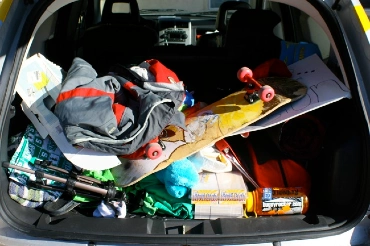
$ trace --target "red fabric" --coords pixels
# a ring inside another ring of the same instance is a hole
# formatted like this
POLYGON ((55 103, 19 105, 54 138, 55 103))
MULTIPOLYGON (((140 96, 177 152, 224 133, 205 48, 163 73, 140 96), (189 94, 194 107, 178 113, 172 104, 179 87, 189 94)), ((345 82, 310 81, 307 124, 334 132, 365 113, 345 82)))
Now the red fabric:
POLYGON ((253 71, 253 78, 256 79, 275 76, 280 77, 291 77, 292 75, 288 68, 284 62, 278 59, 274 58, 267 61, 263 63, 256 67, 253 71))
POLYGON ((311 185, 311 181, 310 176, 306 170, 298 163, 290 159, 281 159, 280 161, 284 174, 282 174, 281 168, 279 165, 279 160, 275 159, 271 159, 263 163, 258 163, 257 157, 251 144, 248 142, 248 148, 253 165, 253 171, 255 180, 260 187, 265 188, 271 188, 275 187, 279 188, 288 187, 302 187, 302 190, 308 195, 310 191, 311 185), (284 175, 285 176, 286 184, 284 181, 284 175))
POLYGON ((128 82, 124 84, 123 87, 130 92, 130 94, 136 98, 138 97, 138 95, 136 91, 131 88, 135 86, 136 85, 131 82, 128 82))
POLYGON ((114 95, 113 93, 109 93, 99 90, 91 88, 76 88, 76 89, 60 93, 57 99, 56 103, 60 103, 62 101, 75 97, 94 97, 107 96, 111 97, 112 101, 114 101, 114 95))
POLYGON ((124 112, 126 108, 126 107, 120 104, 116 103, 115 103, 112 105, 112 109, 115 115, 117 123, 118 126, 122 118, 124 112))
POLYGON ((157 82, 170 83, 176 82, 180 82, 180 81, 177 76, 174 72, 163 65, 162 63, 155 59, 147 60, 147 61, 151 66, 150 65, 149 70, 155 77, 157 82))

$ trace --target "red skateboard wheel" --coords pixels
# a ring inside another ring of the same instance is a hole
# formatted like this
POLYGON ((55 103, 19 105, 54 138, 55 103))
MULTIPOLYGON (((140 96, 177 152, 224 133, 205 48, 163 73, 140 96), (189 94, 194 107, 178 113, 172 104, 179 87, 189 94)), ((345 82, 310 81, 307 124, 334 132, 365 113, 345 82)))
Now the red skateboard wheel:
POLYGON ((160 145, 157 143, 151 143, 146 146, 146 152, 145 150, 146 155, 148 158, 153 160, 158 158, 160 157, 162 153, 162 149, 160 145))
POLYGON ((267 85, 263 86, 262 87, 258 92, 258 95, 261 100, 265 102, 268 102, 273 99, 273 98, 275 94, 274 89, 271 87, 267 85))
POLYGON ((246 82, 251 78, 253 77, 253 73, 252 70, 247 67, 243 67, 239 69, 237 73, 237 78, 242 82, 246 82))

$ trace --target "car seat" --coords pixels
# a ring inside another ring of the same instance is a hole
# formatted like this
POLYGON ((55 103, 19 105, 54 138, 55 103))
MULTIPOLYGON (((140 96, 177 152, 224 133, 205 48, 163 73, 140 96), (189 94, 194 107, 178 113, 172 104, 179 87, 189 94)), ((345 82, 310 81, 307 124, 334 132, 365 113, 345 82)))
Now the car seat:
POLYGON ((228 11, 232 10, 245 9, 249 9, 250 5, 248 3, 239 1, 226 1, 221 4, 218 11, 215 24, 215 32, 202 35, 199 39, 197 44, 198 46, 217 47, 222 47, 224 43, 224 38, 226 33, 227 25, 227 19, 228 11))
POLYGON ((239 9, 231 17, 228 24, 225 37, 225 44, 224 46, 233 60, 240 61, 242 66, 247 66, 253 68, 272 58, 279 58, 281 49, 281 39, 275 35, 273 31, 275 26, 281 21, 280 17, 274 12, 270 10, 254 9, 239 9), (248 60, 248 64, 242 64, 244 60, 248 60))
POLYGON ((128 61, 136 63, 142 61, 143 52, 150 47, 154 46, 158 41, 158 32, 154 29, 152 24, 140 16, 138 3, 134 0, 106 0, 102 13, 101 22, 97 25, 89 28, 85 31, 83 39, 83 58, 87 61, 99 72, 106 72, 110 66, 116 63, 120 63, 124 65, 128 61), (114 3, 128 3, 130 8, 126 13, 118 12, 114 9, 114 3))

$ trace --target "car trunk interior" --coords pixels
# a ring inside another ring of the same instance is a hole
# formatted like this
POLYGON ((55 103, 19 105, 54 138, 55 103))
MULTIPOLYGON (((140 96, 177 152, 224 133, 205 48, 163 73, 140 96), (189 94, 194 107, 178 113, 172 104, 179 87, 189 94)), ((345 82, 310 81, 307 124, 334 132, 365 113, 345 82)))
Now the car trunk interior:
MULTIPOLYGON (((286 4, 272 2, 267 4, 271 9, 294 14, 281 19, 286 25, 273 30, 277 38, 245 38, 242 46, 211 47, 194 45, 184 46, 155 46, 146 48, 128 47, 124 44, 111 41, 116 37, 100 34, 88 33, 83 25, 91 26, 93 22, 92 17, 85 15, 81 22, 81 11, 85 1, 66 4, 50 15, 39 27, 27 50, 27 58, 39 52, 68 72, 74 56, 82 57, 93 66, 100 76, 109 72, 109 67, 117 63, 127 66, 135 65, 147 59, 157 59, 177 74, 194 96, 196 102, 212 103, 235 91, 243 88, 243 84, 236 77, 237 70, 243 66, 254 68, 268 59, 279 58, 281 39, 291 42, 308 41, 318 44, 324 61, 334 74, 351 88, 352 99, 342 99, 309 112, 310 116, 317 118, 325 131, 318 153, 309 158, 295 159, 309 172, 311 179, 311 187, 308 212, 304 215, 264 216, 241 218, 221 218, 213 220, 187 220, 168 217, 131 214, 124 219, 95 218, 82 209, 77 208, 61 216, 51 216, 40 209, 26 208, 10 198, 8 194, 8 177, 5 169, 0 174, 2 215, 8 223, 19 230, 34 236, 58 239, 137 243, 173 243, 188 244, 197 243, 222 244, 267 242, 294 239, 312 238, 324 235, 330 235, 334 230, 342 231, 356 223, 366 210, 367 206, 364 201, 368 201, 366 177, 368 179, 368 130, 355 83, 351 79, 351 75, 346 73, 345 80, 334 50, 345 45, 339 40, 335 47, 331 44, 327 35, 310 15, 286 4)), ((225 138, 248 169, 250 158, 246 150, 246 141, 260 147, 265 151, 280 151, 277 140, 284 123, 263 130, 251 132, 248 138, 243 138, 238 135, 225 138)), ((24 130, 30 122, 20 106, 22 99, 16 92, 9 115, 8 128, 4 129, 1 147, 2 161, 9 161, 11 157, 7 151, 8 138, 24 130)), ((258 21, 245 23, 247 29, 254 25, 259 25, 258 21)), ((207 21, 202 27, 211 26, 207 21)), ((86 12, 92 6, 86 4, 86 12)), ((254 188, 248 184, 248 188, 254 188)))

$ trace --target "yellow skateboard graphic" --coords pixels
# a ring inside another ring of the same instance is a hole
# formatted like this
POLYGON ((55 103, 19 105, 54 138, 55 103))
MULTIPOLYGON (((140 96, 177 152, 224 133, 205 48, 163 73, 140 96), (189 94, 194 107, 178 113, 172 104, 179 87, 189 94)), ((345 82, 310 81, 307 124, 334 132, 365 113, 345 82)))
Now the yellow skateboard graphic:
POLYGON ((232 135, 236 132, 240 131, 247 126, 268 115, 275 110, 291 102, 302 98, 307 92, 307 88, 299 82, 289 78, 272 77, 257 80, 262 85, 269 85, 274 89, 275 95, 268 101, 257 100, 251 103, 245 98, 246 92, 245 90, 235 92, 224 98, 186 116, 186 130, 173 126, 168 126, 163 132, 160 138, 165 147, 160 157, 156 159, 122 160, 122 165, 113 168, 113 173, 118 186, 128 186, 133 184, 145 177, 168 166, 173 162, 187 157, 208 146, 212 145, 219 140, 232 135))

